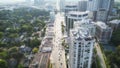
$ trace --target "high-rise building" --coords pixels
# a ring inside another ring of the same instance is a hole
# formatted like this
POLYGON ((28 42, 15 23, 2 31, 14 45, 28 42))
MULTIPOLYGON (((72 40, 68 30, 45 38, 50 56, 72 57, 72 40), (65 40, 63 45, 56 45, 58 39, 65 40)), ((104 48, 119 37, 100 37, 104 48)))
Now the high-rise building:
POLYGON ((113 31, 111 27, 107 26, 104 22, 99 21, 97 22, 96 23, 96 37, 99 42, 103 44, 108 44, 109 40, 110 41, 112 34, 113 31))
POLYGON ((99 6, 99 0, 88 0, 87 6, 87 10, 90 11, 97 11, 99 6))
POLYGON ((85 0, 80 0, 78 3, 78 10, 81 11, 86 11, 87 9, 87 2, 89 1, 85 0))
POLYGON ((108 12, 106 9, 99 9, 96 14, 96 19, 97 21, 101 21, 105 22, 107 20, 108 12))
POLYGON ((84 12, 76 11, 73 11, 69 12, 66 16, 66 29, 68 32, 69 34, 70 29, 73 28, 74 24, 74 21, 81 21, 83 19, 87 19, 89 14, 89 12, 88 11, 84 12))
POLYGON ((71 30, 70 33, 70 43, 69 47, 70 45, 69 50, 69 64, 70 68, 91 68, 92 61, 93 51, 95 41, 94 37, 91 36, 89 32, 90 31, 84 28, 80 27, 81 28, 76 28, 71 30))
POLYGON ((111 6, 110 4, 109 14, 112 14, 113 9, 115 0, 111 0, 110 2, 111 6))
POLYGON ((114 2, 114 0, 99 0, 99 9, 107 9, 105 10, 109 11, 111 7, 114 2))
POLYGON ((57 0, 57 6, 56 7, 57 11, 64 12, 65 10, 65 0, 57 0))
POLYGON ((65 7, 65 14, 66 14, 71 11, 77 11, 78 9, 78 8, 77 4, 73 4, 69 3, 71 4, 66 4, 65 7))
POLYGON ((108 12, 110 9, 111 5, 113 5, 114 1, 115 0, 88 0, 87 6, 87 10, 92 11, 96 11, 100 9, 106 9, 108 12))
POLYGON ((108 16, 109 14, 112 10, 113 4, 114 4, 114 0, 88 0, 87 6, 87 10, 90 11, 94 12, 93 13, 93 17, 94 15, 93 20, 97 20, 96 17, 97 19, 98 17, 100 21, 103 21, 103 20, 100 19, 100 17, 103 18, 101 17, 102 15, 99 17, 100 14, 101 13, 103 12, 104 18, 104 21, 107 21, 108 16), (105 12, 107 14, 104 15, 105 12), (101 9, 102 9, 102 10, 101 11, 101 9), (104 11, 103 10, 104 8, 104 11), (97 17, 97 15, 98 15, 98 16, 97 17), (106 17, 106 15, 107 15, 107 16, 106 17))

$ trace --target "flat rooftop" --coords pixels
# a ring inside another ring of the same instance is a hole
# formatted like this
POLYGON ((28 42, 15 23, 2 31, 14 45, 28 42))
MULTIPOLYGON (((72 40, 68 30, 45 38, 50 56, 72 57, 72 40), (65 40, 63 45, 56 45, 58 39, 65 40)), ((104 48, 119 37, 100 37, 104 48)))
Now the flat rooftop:
POLYGON ((116 20, 118 19, 110 21, 110 23, 115 24, 120 24, 120 20, 116 20))
POLYGON ((75 20, 74 25, 78 25, 78 26, 82 24, 87 24, 85 25, 89 24, 88 25, 96 23, 94 22, 90 19, 83 19, 80 21, 76 21, 75 20))
POLYGON ((84 12, 78 11, 70 11, 68 14, 80 15, 87 14, 90 12, 88 11, 84 12))
POLYGON ((96 21, 96 25, 103 29, 106 29, 108 27, 105 23, 105 22, 98 21, 97 23, 96 21))
POLYGON ((84 27, 80 27, 78 28, 72 29, 71 31, 72 35, 76 40, 80 40, 88 38, 92 38, 92 37, 89 32, 89 30, 82 28, 84 27))
POLYGON ((66 5, 64 6, 77 6, 77 3, 70 2, 66 2, 66 5))

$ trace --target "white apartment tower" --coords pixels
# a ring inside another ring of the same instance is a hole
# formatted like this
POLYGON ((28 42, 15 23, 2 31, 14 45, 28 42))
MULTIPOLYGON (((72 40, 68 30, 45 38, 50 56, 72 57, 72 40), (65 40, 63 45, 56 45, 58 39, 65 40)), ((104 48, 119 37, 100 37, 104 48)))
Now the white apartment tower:
POLYGON ((78 5, 71 3, 67 4, 65 6, 65 14, 68 14, 68 12, 73 11, 77 11, 78 9, 78 5))
POLYGON ((72 29, 74 25, 74 21, 81 21, 83 19, 87 19, 89 16, 89 11, 84 12, 76 11, 72 11, 68 12, 68 13, 65 18, 66 22, 66 29, 68 32, 69 34, 70 29, 72 29))
POLYGON ((70 64, 69 65, 70 68, 91 68, 92 61, 93 51, 95 41, 94 37, 91 36, 89 32, 90 31, 84 28, 80 27, 81 28, 76 28, 70 31, 70 41, 71 43, 70 44, 69 61, 70 64))

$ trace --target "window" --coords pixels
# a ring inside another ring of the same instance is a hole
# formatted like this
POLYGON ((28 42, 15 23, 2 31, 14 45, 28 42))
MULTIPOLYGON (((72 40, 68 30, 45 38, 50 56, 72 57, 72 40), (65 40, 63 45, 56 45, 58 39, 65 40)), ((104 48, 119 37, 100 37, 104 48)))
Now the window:
POLYGON ((91 44, 89 41, 88 44, 91 44))
POLYGON ((76 44, 75 42, 74 44, 76 44))
POLYGON ((81 44, 81 42, 78 43, 81 44))
POLYGON ((73 17, 77 17, 77 15, 73 14, 70 15, 73 17))
POLYGON ((76 57, 75 53, 74 56, 75 57, 76 57))
POLYGON ((79 46, 80 47, 81 47, 80 43, 79 46))
POLYGON ((77 16, 80 17, 81 17, 81 15, 77 16))
POLYGON ((84 14, 83 16, 88 16, 88 14, 84 14))

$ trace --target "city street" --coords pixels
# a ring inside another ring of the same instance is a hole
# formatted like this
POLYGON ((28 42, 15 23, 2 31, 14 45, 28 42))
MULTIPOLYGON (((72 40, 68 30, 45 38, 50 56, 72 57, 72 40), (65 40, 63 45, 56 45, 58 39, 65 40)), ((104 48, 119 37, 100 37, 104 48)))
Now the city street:
POLYGON ((62 22, 64 22, 64 17, 60 16, 62 15, 58 13, 57 15, 56 13, 56 17, 54 25, 55 25, 54 29, 55 33, 54 44, 52 53, 51 57, 51 61, 53 68, 66 68, 66 64, 65 55, 65 51, 62 46, 62 44, 61 46, 63 35, 62 37, 61 23, 62 22))

